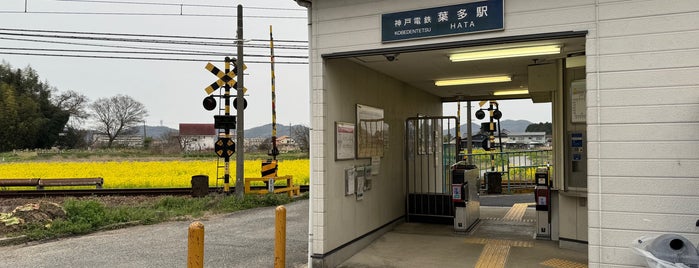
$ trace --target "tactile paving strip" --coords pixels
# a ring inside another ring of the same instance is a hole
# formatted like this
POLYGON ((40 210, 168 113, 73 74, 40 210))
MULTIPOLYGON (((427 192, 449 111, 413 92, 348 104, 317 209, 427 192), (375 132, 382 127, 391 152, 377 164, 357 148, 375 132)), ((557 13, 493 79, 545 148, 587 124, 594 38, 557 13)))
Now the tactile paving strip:
POLYGON ((584 264, 566 260, 554 258, 555 259, 550 259, 545 261, 541 263, 540 264, 545 266, 557 268, 586 268, 589 266, 586 264, 584 264))
POLYGON ((525 213, 528 206, 536 203, 517 203, 512 206, 512 207, 506 214, 503 218, 505 220, 516 221, 521 220, 525 213))
POLYGON ((483 244, 485 245, 481 254, 480 255, 475 267, 480 268, 500 268, 504 267, 510 252, 510 247, 533 247, 534 242, 528 241, 503 240, 480 238, 467 238, 464 242, 475 244, 483 244))

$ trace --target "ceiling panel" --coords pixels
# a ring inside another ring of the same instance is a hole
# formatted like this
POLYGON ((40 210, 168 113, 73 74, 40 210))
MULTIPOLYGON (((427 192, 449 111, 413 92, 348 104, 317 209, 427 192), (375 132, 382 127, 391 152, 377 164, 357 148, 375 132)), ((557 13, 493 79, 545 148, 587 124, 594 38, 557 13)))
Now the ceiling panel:
MULTIPOLYGON (((404 82, 412 86, 426 91, 441 97, 446 101, 455 100, 459 98, 466 99, 498 99, 491 94, 496 90, 526 88, 528 83, 527 65, 538 63, 551 62, 571 54, 584 53, 585 38, 569 38, 552 40, 511 44, 493 45, 477 47, 443 49, 417 52, 401 52, 382 55, 371 55, 350 58, 355 62, 404 82), (562 45, 562 52, 556 55, 536 56, 501 59, 482 60, 452 63, 448 57, 452 53, 469 50, 492 49, 521 46, 542 45, 545 44, 557 44, 562 45), (440 87, 434 86, 434 81, 438 79, 478 76, 500 75, 501 74, 512 75, 512 82, 440 87)), ((516 96, 520 98, 527 98, 530 96, 516 96)))

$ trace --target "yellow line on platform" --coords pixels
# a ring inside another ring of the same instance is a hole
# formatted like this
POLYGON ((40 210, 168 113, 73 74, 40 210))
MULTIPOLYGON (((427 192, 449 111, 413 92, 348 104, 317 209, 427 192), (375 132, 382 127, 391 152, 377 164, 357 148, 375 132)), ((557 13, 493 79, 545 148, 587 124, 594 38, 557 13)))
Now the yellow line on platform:
POLYGON ((477 268, 499 268, 504 267, 510 252, 510 245, 504 244, 486 244, 475 266, 477 268))
POLYGON ((579 263, 561 259, 553 258, 555 259, 550 259, 540 263, 541 265, 550 267, 559 268, 587 268, 588 266, 587 264, 579 263))
POLYGON ((533 242, 529 241, 523 241, 503 240, 480 238, 467 238, 464 242, 474 244, 485 244, 482 252, 480 255, 475 267, 480 268, 498 268, 505 267, 510 251, 510 247, 533 247, 533 242))
POLYGON ((512 207, 506 214, 503 218, 504 220, 508 220, 515 221, 521 220, 525 213, 528 206, 536 203, 517 203, 512 206, 512 207))

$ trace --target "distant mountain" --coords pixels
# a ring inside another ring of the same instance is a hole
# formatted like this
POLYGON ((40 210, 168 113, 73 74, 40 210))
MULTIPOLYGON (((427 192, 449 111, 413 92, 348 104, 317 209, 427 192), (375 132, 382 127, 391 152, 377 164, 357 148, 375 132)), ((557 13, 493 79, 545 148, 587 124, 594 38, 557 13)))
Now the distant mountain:
POLYGON ((502 120, 501 122, 502 126, 501 127, 503 130, 506 129, 512 133, 524 133, 528 125, 532 124, 533 123, 527 120, 502 120))
MULTIPOLYGON (((245 138, 266 138, 272 136, 272 123, 265 125, 251 128, 245 130, 245 138)), ((161 138, 168 133, 173 132, 177 133, 180 130, 171 128, 164 126, 145 126, 147 136, 152 138, 157 139, 161 138)), ((290 126, 277 124, 277 136, 290 136, 290 126)), ((136 127, 137 131, 134 135, 143 136, 143 126, 136 127)), ((299 125, 294 125, 295 127, 299 125)))
MULTIPOLYGON (((260 126, 248 129, 245 130, 245 138, 266 138, 272 136, 272 123, 260 126)), ((277 130, 277 137, 286 136, 291 136, 290 131, 291 127, 288 125, 283 125, 277 124, 276 128, 277 130)), ((292 127, 298 126, 297 124, 292 127)))
MULTIPOLYGON (((173 129, 165 126, 145 126, 146 134, 147 137, 150 137, 154 139, 158 139, 164 137, 167 133, 174 132, 178 132, 178 130, 177 129, 173 129)), ((139 131, 133 135, 143 136, 143 130, 144 130, 143 126, 140 126, 135 128, 139 131)))
MULTIPOLYGON (((245 138, 264 138, 271 137, 272 133, 272 123, 252 128, 245 130, 245 138)), ((523 133, 532 122, 525 120, 502 120, 501 122, 503 130, 505 129, 511 132, 518 133, 523 133)), ((146 135, 154 139, 158 139, 161 138, 170 132, 178 132, 178 129, 175 129, 164 126, 146 126, 146 135)), ((289 125, 283 125, 277 124, 277 136, 291 136, 289 125)), ((475 135, 480 129, 480 125, 476 123, 472 123, 472 130, 475 135)), ((136 135, 143 136, 143 126, 138 127, 136 135)), ((463 136, 466 132, 466 124, 462 124, 460 130, 463 136)), ((448 129, 448 133, 455 135, 455 128, 448 129)), ((297 124, 292 127, 298 126, 297 124)))

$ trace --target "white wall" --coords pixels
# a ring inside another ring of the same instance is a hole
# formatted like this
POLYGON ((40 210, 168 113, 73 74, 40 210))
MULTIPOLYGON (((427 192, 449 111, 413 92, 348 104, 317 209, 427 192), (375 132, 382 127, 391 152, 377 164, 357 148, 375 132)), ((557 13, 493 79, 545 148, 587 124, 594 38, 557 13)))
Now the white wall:
POLYGON ((312 125, 312 147, 314 158, 313 176, 311 176, 313 208, 313 229, 312 254, 323 254, 335 249, 352 240, 403 216, 405 212, 405 196, 404 131, 406 119, 419 113, 426 115, 441 115, 442 108, 440 99, 423 91, 408 87, 396 80, 368 69, 348 60, 325 60, 323 82, 322 99, 313 98, 313 114, 324 114, 325 120, 312 125), (354 195, 344 196, 344 170, 351 167, 370 164, 370 159, 335 160, 334 135, 335 122, 356 122, 356 103, 383 109, 385 122, 389 127, 388 148, 381 159, 379 174, 372 177, 372 189, 364 193, 363 200, 356 200, 354 195))
POLYGON ((592 88, 587 95, 588 112, 589 160, 588 180, 589 222, 589 248, 590 262, 606 266, 631 264, 644 265, 628 248, 629 242, 642 235, 672 232, 682 234, 695 243, 699 240, 699 228, 694 226, 699 217, 699 117, 699 14, 699 6, 695 0, 679 1, 602 1, 597 8, 598 31, 591 35, 588 44, 588 88, 592 88))
MULTIPOLYGON (((699 240, 699 228, 694 226, 699 216, 699 74, 699 4, 694 0, 574 0, 570 1, 548 0, 505 0, 505 31, 400 42, 385 45, 380 42, 380 14, 467 2, 466 0, 406 1, 374 1, 314 0, 311 20, 312 102, 312 152, 312 209, 321 212, 313 214, 313 253, 325 252, 354 235, 333 233, 342 223, 322 213, 342 207, 344 197, 325 194, 314 189, 335 190, 336 185, 328 185, 341 167, 333 162, 331 156, 333 141, 328 130, 334 121, 350 119, 334 111, 337 107, 325 102, 331 98, 339 99, 324 79, 324 67, 320 55, 328 53, 510 36, 567 31, 588 31, 586 46, 587 59, 588 189, 589 257, 590 267, 635 265, 642 266, 644 261, 628 249, 629 242, 640 235, 668 232, 681 233, 695 243, 699 240)), ((362 206, 374 203, 366 202, 354 207, 357 216, 373 215, 374 209, 362 206)), ((373 221, 351 231, 357 236, 370 225, 379 224, 373 221)), ((400 83, 391 82, 396 93, 400 83)), ((370 84, 391 79, 381 78, 370 84)))

